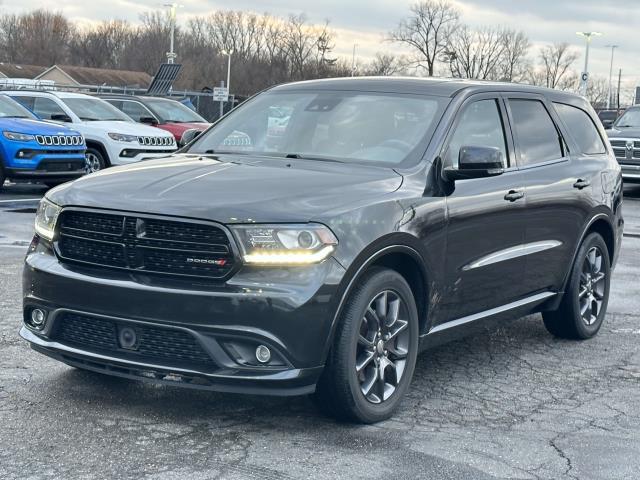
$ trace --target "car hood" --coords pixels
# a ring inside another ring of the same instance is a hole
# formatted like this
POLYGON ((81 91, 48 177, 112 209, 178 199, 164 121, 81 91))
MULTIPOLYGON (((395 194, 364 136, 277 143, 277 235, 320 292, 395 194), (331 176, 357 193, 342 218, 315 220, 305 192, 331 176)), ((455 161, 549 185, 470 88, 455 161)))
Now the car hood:
POLYGON ((607 135, 611 138, 640 138, 640 127, 631 127, 627 128, 614 128, 610 130, 607 130, 607 135))
POLYGON ((226 223, 271 222, 301 222, 324 219, 373 201, 378 197, 397 190, 402 183, 402 177, 392 169, 352 164, 231 155, 215 156, 177 155, 163 159, 146 161, 126 166, 107 169, 53 189, 47 195, 55 203, 62 206, 81 206, 205 219, 226 223))
POLYGON ((113 133, 126 134, 140 136, 170 136, 169 133, 161 129, 137 123, 126 121, 86 121, 81 123, 86 127, 96 131, 100 130, 109 133, 113 133))
POLYGON ((29 119, 7 118, 0 118, 0 130, 5 131, 10 131, 20 133, 38 135, 79 135, 79 133, 63 125, 37 120, 29 119))

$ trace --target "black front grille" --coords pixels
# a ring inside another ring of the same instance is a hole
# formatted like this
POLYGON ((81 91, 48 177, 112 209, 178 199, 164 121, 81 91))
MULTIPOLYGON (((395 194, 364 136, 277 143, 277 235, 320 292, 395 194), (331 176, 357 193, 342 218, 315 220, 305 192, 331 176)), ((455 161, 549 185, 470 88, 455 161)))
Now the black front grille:
POLYGON ((203 366, 210 369, 216 365, 212 359, 204 350, 197 340, 190 334, 181 330, 120 322, 78 314, 65 313, 57 320, 55 330, 52 336, 54 340, 89 351, 108 354, 117 353, 126 357, 157 362, 170 366, 203 366), (137 339, 134 347, 127 349, 122 348, 119 343, 119 332, 124 328, 133 328, 137 339))
POLYGON ((67 160, 65 159, 49 160, 41 161, 38 165, 37 170, 43 171, 56 172, 72 172, 82 170, 85 168, 85 161, 81 159, 82 160, 71 159, 67 160))
POLYGON ((59 237, 56 245, 61 261, 89 264, 94 266, 121 269, 142 273, 185 276, 219 280, 231 272, 234 264, 234 258, 228 235, 219 227, 211 224, 153 218, 79 210, 64 210, 59 217, 59 237))

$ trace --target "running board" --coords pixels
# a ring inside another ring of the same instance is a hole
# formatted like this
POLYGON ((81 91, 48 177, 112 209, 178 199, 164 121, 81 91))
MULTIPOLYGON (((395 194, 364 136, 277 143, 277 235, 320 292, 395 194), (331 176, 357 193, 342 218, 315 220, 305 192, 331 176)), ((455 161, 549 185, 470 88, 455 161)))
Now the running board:
POLYGON ((543 292, 538 294, 501 306, 454 320, 436 326, 429 331, 427 335, 434 334, 448 329, 453 328, 502 313, 533 303, 539 302, 558 294, 554 292, 543 292))

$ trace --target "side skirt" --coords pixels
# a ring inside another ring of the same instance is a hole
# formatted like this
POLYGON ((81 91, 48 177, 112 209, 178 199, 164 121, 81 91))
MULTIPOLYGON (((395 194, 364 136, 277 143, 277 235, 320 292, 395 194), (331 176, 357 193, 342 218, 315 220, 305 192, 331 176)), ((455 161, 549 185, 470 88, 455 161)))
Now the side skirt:
POLYGON ((539 307, 547 301, 551 301, 558 293, 549 291, 539 293, 510 303, 435 326, 426 334, 420 336, 420 350, 431 348, 499 325, 506 320, 517 318, 540 310, 539 307))

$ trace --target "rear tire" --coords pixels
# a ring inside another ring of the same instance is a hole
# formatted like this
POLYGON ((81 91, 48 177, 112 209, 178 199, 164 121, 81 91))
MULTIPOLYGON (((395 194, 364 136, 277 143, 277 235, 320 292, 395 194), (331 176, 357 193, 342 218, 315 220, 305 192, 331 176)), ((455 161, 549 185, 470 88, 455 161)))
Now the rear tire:
POLYGON ((404 278, 392 269, 374 268, 366 273, 355 289, 349 296, 339 320, 333 345, 315 395, 318 404, 326 411, 339 419, 364 423, 373 423, 387 419, 392 416, 409 386, 414 370, 418 347, 418 314, 412 291, 404 278))
POLYGON ((556 311, 544 312, 543 317, 545 326, 550 333, 559 338, 582 340, 595 336, 599 331, 603 323, 608 303, 611 270, 608 249, 602 237, 597 233, 591 233, 586 237, 581 245, 573 265, 566 291, 559 307, 556 311))

